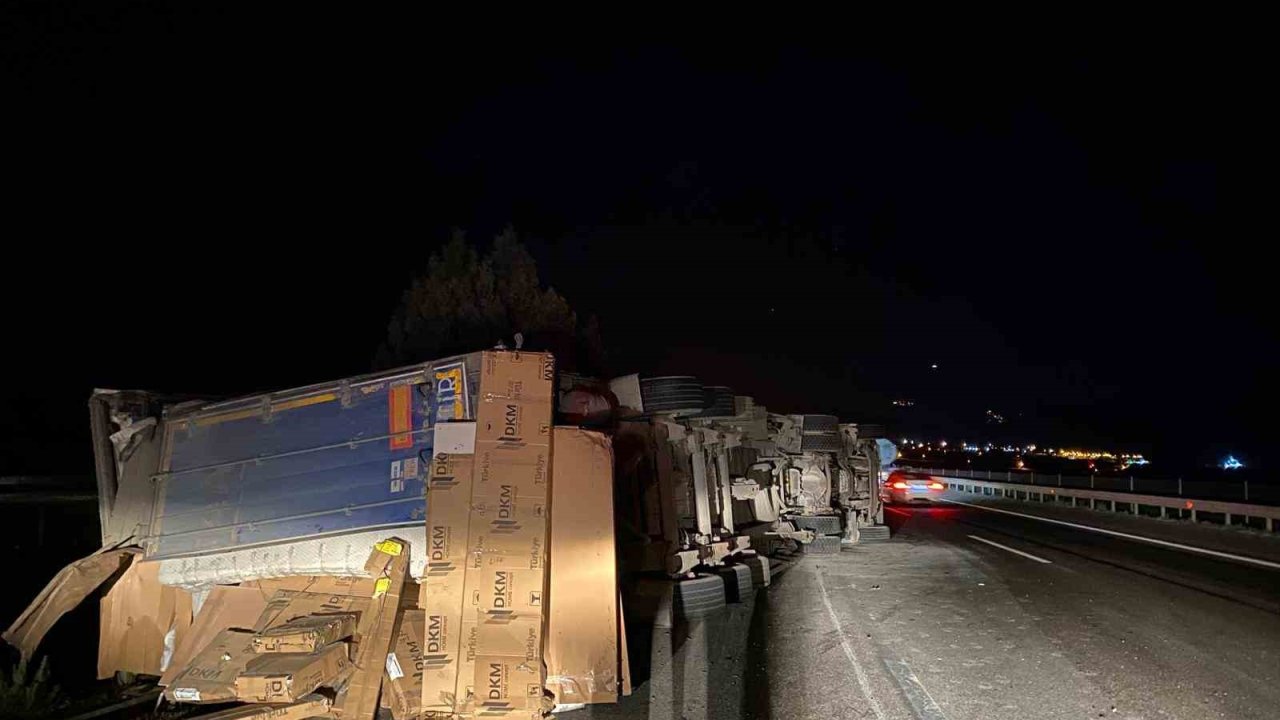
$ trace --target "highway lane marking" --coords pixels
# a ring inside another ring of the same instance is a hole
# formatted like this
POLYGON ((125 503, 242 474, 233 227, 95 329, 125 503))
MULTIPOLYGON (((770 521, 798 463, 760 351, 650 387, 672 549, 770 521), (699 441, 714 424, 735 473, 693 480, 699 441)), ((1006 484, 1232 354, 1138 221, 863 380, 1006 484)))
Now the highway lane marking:
POLYGON ((1051 561, 1031 554, 981 537, 974 535, 968 535, 968 537, 978 541, 1007 551, 1017 555, 1022 556, 1041 563, 1048 564, 1052 564, 1051 561))
POLYGON ((885 716, 878 702, 872 693, 866 673, 858 661, 846 634, 831 604, 820 569, 815 572, 826 610, 840 638, 841 645, 844 653, 855 674, 860 689, 867 700, 876 718, 884 720, 885 716))
POLYGON ((1151 544, 1168 547, 1189 552, 1245 563, 1280 571, 1280 563, 1247 556, 1240 555, 1127 533, 1017 512, 947 499, 939 499, 943 502, 1050 523, 1151 544))

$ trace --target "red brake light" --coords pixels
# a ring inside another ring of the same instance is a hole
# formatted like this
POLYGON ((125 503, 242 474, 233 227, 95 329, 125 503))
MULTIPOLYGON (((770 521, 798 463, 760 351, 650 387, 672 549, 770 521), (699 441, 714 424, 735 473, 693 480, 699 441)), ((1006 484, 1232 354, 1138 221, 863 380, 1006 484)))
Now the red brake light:
POLYGON ((892 483, 891 487, 898 489, 905 489, 909 486, 906 482, 900 481, 892 483))
POLYGON ((935 490, 940 490, 944 489, 944 485, 939 482, 936 481, 929 483, 928 488, 935 490))

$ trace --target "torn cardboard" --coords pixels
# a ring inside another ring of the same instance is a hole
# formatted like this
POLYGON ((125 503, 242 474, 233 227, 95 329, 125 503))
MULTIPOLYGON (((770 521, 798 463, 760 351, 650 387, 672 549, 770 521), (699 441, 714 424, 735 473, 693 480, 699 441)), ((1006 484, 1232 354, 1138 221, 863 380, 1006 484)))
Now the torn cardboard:
POLYGON ((168 656, 184 638, 192 623, 192 599, 190 593, 178 588, 161 585, 159 581, 159 563, 134 560, 101 600, 97 678, 102 679, 112 677, 117 671, 159 676, 169 667, 168 656))
POLYGON ((353 663, 355 669, 345 694, 334 707, 344 719, 373 720, 376 713, 386 657, 394 640, 395 621, 407 572, 410 546, 399 538, 376 544, 366 565, 374 579, 374 590, 369 600, 368 610, 362 613, 356 634, 360 637, 353 663))
POLYGON ((550 537, 548 620, 546 645, 547 687, 555 696, 556 702, 563 705, 618 702, 619 615, 613 504, 613 453, 610 439, 601 433, 570 427, 555 427, 554 434, 550 537))
POLYGON ((254 650, 259 653, 313 653, 327 645, 351 637, 355 630, 357 615, 352 613, 337 613, 335 614, 316 614, 293 619, 283 624, 268 628, 256 634, 254 640, 254 650))
POLYGON ((327 697, 317 694, 305 696, 296 703, 285 705, 243 705, 206 715, 199 716, 201 720, 302 720, 318 716, 324 716, 329 710, 331 703, 327 697))
POLYGON ((163 687, 172 684, 173 679, 189 662, 196 653, 204 648, 221 631, 229 629, 251 630, 266 609, 267 601, 258 589, 232 586, 214 586, 197 613, 190 628, 177 643, 170 663, 158 683, 163 687))
POLYGON ((252 649, 253 632, 242 630, 223 630, 182 669, 177 673, 163 695, 172 702, 199 703, 229 702, 236 699, 236 679, 251 660, 259 657, 252 649))
POLYGON ((248 662, 244 670, 235 680, 235 692, 238 699, 248 702, 272 703, 295 702, 320 687, 334 684, 349 668, 348 644, 344 642, 335 642, 314 653, 270 653, 260 654, 248 662))
POLYGON ((296 620, 314 615, 353 614, 359 617, 370 608, 370 597, 324 594, 283 590, 279 590, 268 600, 264 609, 253 626, 254 631, 258 633, 281 626, 296 620))
POLYGON ((383 687, 383 699, 395 720, 417 720, 421 715, 422 686, 424 666, 425 611, 411 609, 403 611, 401 615, 395 644, 387 657, 385 677, 383 687))
POLYGON ((22 613, 0 637, 19 650, 24 660, 30 660, 49 629, 63 615, 78 605, 104 582, 129 564, 142 551, 132 548, 103 550, 68 565, 59 571, 22 613))

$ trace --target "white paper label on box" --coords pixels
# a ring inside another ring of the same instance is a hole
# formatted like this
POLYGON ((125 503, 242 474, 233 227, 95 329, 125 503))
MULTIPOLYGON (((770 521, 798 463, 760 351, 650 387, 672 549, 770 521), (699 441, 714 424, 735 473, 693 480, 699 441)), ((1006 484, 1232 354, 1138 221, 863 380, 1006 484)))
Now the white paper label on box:
POLYGON ((476 422, 442 422, 435 425, 433 443, 433 454, 475 454, 475 444, 476 422))
POLYGON ((394 652, 388 654, 386 661, 386 668, 388 675, 391 680, 396 680, 402 678, 404 674, 396 656, 394 652))
POLYGON ((189 702, 199 702, 201 698, 199 690, 195 688, 175 688, 173 691, 173 696, 176 701, 189 702))

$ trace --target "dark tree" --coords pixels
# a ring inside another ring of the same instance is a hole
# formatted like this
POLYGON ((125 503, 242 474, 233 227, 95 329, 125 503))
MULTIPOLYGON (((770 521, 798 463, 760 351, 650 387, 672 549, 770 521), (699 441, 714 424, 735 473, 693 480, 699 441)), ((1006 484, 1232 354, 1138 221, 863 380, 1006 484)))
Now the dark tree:
POLYGON ((379 350, 376 365, 386 368, 492 347, 501 342, 512 348, 516 333, 523 335, 524 349, 553 351, 561 368, 587 373, 600 373, 603 356, 597 319, 593 316, 581 327, 568 302, 552 288, 542 286, 535 261, 510 227, 496 237, 491 249, 483 257, 461 231, 455 231, 449 241, 430 257, 426 273, 414 279, 389 323, 387 338, 379 350))

